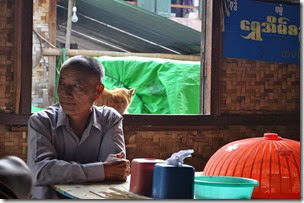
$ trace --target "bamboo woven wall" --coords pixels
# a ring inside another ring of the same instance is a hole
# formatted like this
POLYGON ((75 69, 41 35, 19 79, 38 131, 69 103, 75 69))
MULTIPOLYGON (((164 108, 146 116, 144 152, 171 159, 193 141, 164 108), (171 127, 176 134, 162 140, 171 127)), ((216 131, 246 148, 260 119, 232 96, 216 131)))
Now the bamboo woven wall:
MULTIPOLYGON (((222 66, 220 78, 221 94, 220 93, 221 109, 222 113, 242 114, 247 113, 259 113, 263 114, 281 112, 299 112, 299 100, 300 96, 299 91, 300 85, 299 78, 300 70, 299 66, 237 59, 224 59, 222 66)), ((195 152, 192 158, 185 159, 185 163, 193 165, 197 170, 202 170, 207 161, 214 152, 227 143, 240 139, 251 137, 258 137, 262 136, 264 132, 273 131, 279 133, 280 136, 298 140, 300 139, 300 125, 296 124, 294 125, 269 126, 245 125, 219 126, 210 126, 200 127, 201 130, 139 131, 132 130, 132 126, 125 126, 125 136, 127 147, 127 158, 131 160, 140 157, 150 157, 166 159, 173 153, 179 150, 193 148, 195 152)), ((14 35, 14 11, 14 1, 10 0, 0 0, 0 6, 1 10, 0 15, 0 112, 12 112, 12 100, 14 96, 13 87, 13 74, 14 68, 13 61, 14 47, 13 43, 14 35)), ((0 156, 7 155, 17 155, 25 160, 27 155, 26 150, 27 145, 26 140, 26 128, 16 129, 0 124, 0 156)))
MULTIPOLYGON (((192 157, 185 160, 185 163, 194 166, 196 170, 201 171, 211 156, 221 147, 233 141, 253 137, 262 137, 264 132, 277 132, 282 137, 296 140, 300 139, 300 125, 288 126, 250 126, 232 125, 230 126, 206 126, 200 130, 166 131, 133 131, 131 126, 125 126, 125 138, 127 154, 127 157, 130 161, 135 158, 154 158, 167 159, 173 153, 183 149, 194 149, 194 153, 192 157)), ((0 125, 0 153, 0 157, 6 155, 15 155, 20 157, 25 160, 27 156, 27 137, 26 128, 8 128, 10 127, 0 125)))
POLYGON ((13 130, 8 126, 0 125, 0 158, 1 156, 10 155, 14 155, 19 157, 26 161, 27 153, 27 134, 26 129, 22 129, 17 131, 13 130))
POLYGON ((262 137, 265 132, 276 132, 282 137, 296 140, 300 139, 300 125, 288 126, 259 126, 251 125, 253 126, 232 125, 230 126, 207 126, 198 131, 197 130, 181 131, 132 131, 131 126, 125 126, 125 133, 127 152, 127 158, 131 160, 134 158, 154 158, 167 159, 173 153, 183 149, 194 149, 194 153, 192 157, 185 160, 185 163, 194 166, 196 170, 203 170, 203 168, 211 156, 221 147, 233 141, 253 137, 262 137))
POLYGON ((4 0, 0 0, 0 9, 1 7, 0 16, 0 112, 10 113, 14 111, 13 101, 14 95, 14 47, 14 43, 15 35, 14 37, 15 29, 15 23, 14 19, 15 1, 4 0))
POLYGON ((221 113, 241 114, 254 113, 274 113, 299 112, 300 108, 300 66, 293 64, 272 63, 259 61, 239 59, 229 59, 225 58, 221 69, 220 82, 221 113))

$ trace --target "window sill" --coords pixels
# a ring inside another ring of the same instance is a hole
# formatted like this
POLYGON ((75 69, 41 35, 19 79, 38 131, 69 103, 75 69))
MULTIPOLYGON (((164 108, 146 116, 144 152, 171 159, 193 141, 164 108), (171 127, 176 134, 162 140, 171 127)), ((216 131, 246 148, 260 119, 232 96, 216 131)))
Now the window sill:
MULTIPOLYGON (((213 115, 150 115, 128 114, 124 115, 124 119, 123 121, 124 125, 127 129, 138 130, 186 130, 203 129, 209 126, 218 126, 218 127, 230 125, 284 125, 293 124, 300 125, 300 113, 285 113, 283 114, 272 114, 232 115, 223 115, 219 116, 213 115)), ((17 114, 5 113, 0 113, 0 125, 22 126, 26 126, 30 115, 17 114)))

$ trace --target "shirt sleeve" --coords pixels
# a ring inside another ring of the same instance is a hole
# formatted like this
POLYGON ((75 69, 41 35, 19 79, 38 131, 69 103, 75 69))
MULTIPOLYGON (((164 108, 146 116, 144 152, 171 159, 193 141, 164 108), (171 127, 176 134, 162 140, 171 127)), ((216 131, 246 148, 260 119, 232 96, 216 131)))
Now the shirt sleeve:
POLYGON ((122 151, 124 152, 125 156, 124 158, 126 158, 126 152, 124 136, 123 129, 123 120, 121 116, 117 117, 113 116, 116 117, 114 123, 112 119, 112 121, 110 125, 107 129, 104 136, 100 149, 99 158, 100 161, 105 161, 109 154, 114 154, 118 153, 122 151))
POLYGON ((71 161, 59 160, 55 149, 52 143, 51 127, 48 121, 40 117, 36 116, 31 116, 29 120, 28 127, 28 159, 27 161, 32 173, 33 185, 38 186, 48 185, 52 184, 71 183, 77 183, 93 181, 100 181, 104 180, 104 170, 102 162, 97 162, 85 164, 81 164, 71 161))

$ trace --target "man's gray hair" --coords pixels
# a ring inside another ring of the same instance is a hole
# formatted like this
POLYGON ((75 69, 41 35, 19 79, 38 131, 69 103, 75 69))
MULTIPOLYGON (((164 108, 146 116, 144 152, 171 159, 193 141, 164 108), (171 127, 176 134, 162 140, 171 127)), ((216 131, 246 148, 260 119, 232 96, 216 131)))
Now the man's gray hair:
POLYGON ((105 70, 103 65, 96 59, 92 57, 82 55, 79 55, 71 57, 62 64, 61 69, 68 66, 71 66, 79 68, 89 72, 93 74, 97 74, 99 76, 101 84, 102 82, 105 74, 105 70))

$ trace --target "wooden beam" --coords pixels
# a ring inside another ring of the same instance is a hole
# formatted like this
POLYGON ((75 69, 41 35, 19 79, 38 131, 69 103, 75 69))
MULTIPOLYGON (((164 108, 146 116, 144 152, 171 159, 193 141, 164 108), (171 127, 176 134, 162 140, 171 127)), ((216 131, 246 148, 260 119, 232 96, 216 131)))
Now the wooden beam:
POLYGON ((125 1, 128 3, 133 4, 131 5, 137 6, 137 2, 135 1, 125 1))
MULTIPOLYGON (((177 8, 192 9, 199 9, 199 6, 186 5, 178 4, 171 4, 171 8, 177 8)), ((135 6, 137 6, 137 2, 133 1, 126 1, 126 2, 135 6)))
POLYGON ((65 47, 66 49, 70 49, 70 41, 71 35, 72 23, 71 19, 72 15, 73 1, 74 0, 68 0, 68 6, 67 21, 66 37, 65 47))
POLYGON ((222 58, 222 20, 221 15, 222 5, 220 0, 214 0, 216 1, 211 1, 213 2, 212 11, 212 42, 211 69, 211 115, 220 115, 221 113, 220 98, 220 91, 221 87, 220 80, 220 71, 222 64, 223 59, 222 58))
POLYGON ((33 20, 33 1, 22 1, 22 12, 20 17, 20 21, 22 21, 22 36, 21 34, 22 39, 21 54, 22 52, 21 59, 21 98, 20 109, 19 113, 22 114, 28 114, 28 116, 31 112, 31 107, 32 77, 32 42, 33 20))
POLYGON ((140 115, 128 114, 124 115, 124 126, 132 126, 131 128, 135 130, 141 129, 143 128, 152 130, 157 127, 170 128, 182 128, 186 129, 190 127, 195 128, 200 128, 208 126, 217 126, 219 127, 225 125, 225 126, 230 125, 283 125, 285 126, 289 124, 300 125, 300 113, 291 113, 289 114, 279 114, 261 115, 257 114, 249 115, 225 115, 221 116, 211 115, 182 115, 178 116, 174 115, 140 115))
MULTIPOLYGON (((153 53, 132 53, 120 52, 104 51, 90 50, 86 50, 70 49, 66 51, 66 52, 68 56, 82 55, 93 56, 111 56, 115 57, 130 56, 136 56, 149 57, 160 58, 173 59, 177 60, 196 61, 200 61, 201 56, 191 55, 183 55, 173 54, 153 53)), ((44 49, 43 51, 43 55, 46 56, 58 56, 62 53, 60 49, 44 49)))
POLYGON ((20 110, 21 96, 21 74, 22 68, 21 63, 22 57, 22 53, 21 49, 22 45, 22 26, 23 22, 20 20, 20 16, 22 13, 22 1, 16 1, 15 12, 16 13, 20 15, 15 15, 14 24, 15 22, 15 33, 14 38, 15 36, 14 44, 15 52, 13 52, 14 54, 14 69, 13 67, 14 73, 14 104, 13 102, 14 108, 14 113, 18 114, 20 110))
MULTIPOLYGON (((48 101, 47 105, 50 105, 54 103, 54 97, 56 89, 56 56, 49 56, 48 59, 48 101)), ((48 21, 49 31, 49 40, 51 44, 55 45, 56 43, 56 33, 57 27, 56 29, 57 13, 57 1, 49 1, 49 10, 48 15, 49 23, 48 21)))
MULTIPOLYGON (((212 73, 212 50, 213 52, 212 45, 212 27, 213 23, 212 16, 213 1, 211 0, 204 0, 200 2, 204 5, 202 5, 202 8, 205 12, 202 13, 202 20, 204 17, 205 21, 205 35, 201 37, 203 38, 202 41, 205 45, 205 50, 204 57, 205 55, 204 67, 205 65, 204 74, 205 74, 203 86, 203 95, 201 99, 204 99, 203 105, 201 105, 202 111, 204 115, 210 115, 211 113, 211 91, 212 87, 211 83, 212 73)), ((202 27, 203 25, 203 19, 202 21, 202 27)))
POLYGON ((191 9, 199 9, 199 6, 185 5, 175 4, 171 4, 171 8, 176 8, 191 9))
POLYGON ((0 113, 0 124, 3 125, 12 125, 23 126, 27 126, 30 115, 13 114, 7 113, 0 113))
MULTIPOLYGON (((236 125, 255 126, 259 125, 263 126, 272 125, 280 125, 285 126, 289 125, 294 126, 300 126, 300 113, 284 113, 280 114, 252 114, 244 115, 246 114, 238 115, 223 115, 219 116, 213 115, 153 115, 131 114, 127 114, 123 115, 124 119, 124 126, 129 128, 133 130, 155 130, 159 129, 166 130, 183 130, 198 129, 205 128, 209 126, 222 127, 220 126, 236 125)), ((0 123, 6 125, 27 125, 28 120, 30 115, 22 115, 14 114, 0 113, 0 123)))

